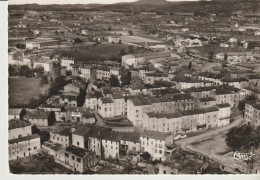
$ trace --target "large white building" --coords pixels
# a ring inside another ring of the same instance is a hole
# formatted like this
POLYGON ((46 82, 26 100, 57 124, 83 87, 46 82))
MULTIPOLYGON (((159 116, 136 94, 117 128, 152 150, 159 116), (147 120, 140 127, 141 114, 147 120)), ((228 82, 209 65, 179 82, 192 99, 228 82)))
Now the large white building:
POLYGON ((62 67, 66 67, 68 71, 69 70, 72 70, 73 66, 75 62, 75 60, 71 58, 62 58, 61 61, 61 65, 62 67))
POLYGON ((160 132, 152 131, 145 130, 143 134, 140 136, 141 144, 141 151, 144 152, 148 152, 151 156, 154 161, 156 159, 161 160, 165 160, 166 158, 165 153, 167 149, 166 146, 168 144, 172 144, 173 142, 173 136, 165 133, 160 132))

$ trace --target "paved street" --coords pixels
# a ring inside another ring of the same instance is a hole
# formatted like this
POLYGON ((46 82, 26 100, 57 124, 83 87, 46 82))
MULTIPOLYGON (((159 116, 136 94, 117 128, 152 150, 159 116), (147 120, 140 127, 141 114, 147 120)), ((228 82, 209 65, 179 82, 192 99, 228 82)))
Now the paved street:
POLYGON ((243 119, 240 115, 239 118, 235 120, 231 123, 228 125, 218 128, 219 129, 210 130, 204 133, 194 136, 182 139, 176 141, 177 144, 181 145, 182 148, 185 148, 187 145, 197 141, 202 140, 205 138, 207 138, 213 135, 218 134, 221 132, 226 131, 236 126, 239 126, 243 121, 243 119))
POLYGON ((94 112, 96 119, 96 125, 104 127, 106 127, 106 126, 103 120, 98 114, 96 110, 94 112))

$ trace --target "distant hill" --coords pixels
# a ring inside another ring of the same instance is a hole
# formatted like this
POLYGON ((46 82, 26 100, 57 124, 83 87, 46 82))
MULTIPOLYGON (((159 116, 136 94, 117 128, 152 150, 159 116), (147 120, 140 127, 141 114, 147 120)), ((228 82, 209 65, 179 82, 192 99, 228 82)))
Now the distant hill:
POLYGON ((161 13, 174 13, 179 12, 188 13, 192 12, 192 13, 196 12, 213 13, 229 13, 238 11, 242 11, 243 13, 260 12, 260 0, 218 0, 206 1, 184 2, 169 2, 166 0, 139 0, 139 1, 128 3, 106 4, 108 5, 100 4, 85 4, 87 5, 80 4, 60 5, 54 4, 56 5, 40 5, 36 4, 14 5, 8 5, 9 10, 28 10, 45 11, 49 10, 54 11, 83 11, 88 10, 107 11, 128 12, 132 12, 151 11, 161 13))
POLYGON ((158 5, 163 5, 171 3, 172 2, 170 2, 166 0, 139 0, 131 3, 132 4, 140 5, 143 4, 158 5))
POLYGON ((260 12, 259 8, 259 4, 260 2, 257 0, 219 0, 207 1, 201 0, 203 1, 187 2, 168 2, 164 0, 160 1, 162 4, 162 2, 166 2, 168 4, 153 5, 155 4, 141 4, 150 0, 141 0, 136 2, 130 3, 118 4, 104 5, 97 8, 99 10, 119 11, 122 12, 133 12, 148 11, 152 11, 160 13, 174 13, 178 12, 189 13, 199 12, 210 13, 229 13, 239 11, 239 10, 245 12, 243 13, 254 12, 260 12))

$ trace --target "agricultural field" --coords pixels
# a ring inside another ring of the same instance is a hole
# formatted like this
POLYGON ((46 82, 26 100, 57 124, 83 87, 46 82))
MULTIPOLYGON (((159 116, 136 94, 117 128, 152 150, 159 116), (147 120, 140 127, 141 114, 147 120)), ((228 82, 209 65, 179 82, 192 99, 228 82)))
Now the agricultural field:
POLYGON ((29 103, 31 98, 33 98, 38 99, 40 94, 41 94, 40 85, 39 86, 40 79, 36 78, 15 77, 14 77, 10 77, 8 78, 9 96, 9 106, 17 106, 27 104, 29 103))

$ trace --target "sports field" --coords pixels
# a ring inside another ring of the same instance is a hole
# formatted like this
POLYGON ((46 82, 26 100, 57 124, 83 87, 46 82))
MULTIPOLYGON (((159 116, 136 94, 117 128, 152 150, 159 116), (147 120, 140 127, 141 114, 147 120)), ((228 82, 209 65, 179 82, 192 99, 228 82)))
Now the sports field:
POLYGON ((36 78, 15 77, 10 77, 8 78, 9 94, 9 106, 16 106, 21 105, 28 104, 30 99, 33 98, 37 99, 41 93, 40 87, 39 85, 40 79, 36 78))
POLYGON ((91 47, 79 47, 81 48, 76 47, 72 50, 73 49, 69 48, 58 50, 55 51, 54 54, 60 54, 63 56, 73 57, 77 60, 83 61, 90 60, 114 60, 117 58, 121 59, 122 54, 121 53, 122 50, 124 50, 126 54, 131 53, 145 53, 150 52, 150 51, 144 48, 140 48, 136 47, 134 48, 134 52, 129 52, 129 45, 123 44, 100 44, 102 45, 98 45, 91 47))

